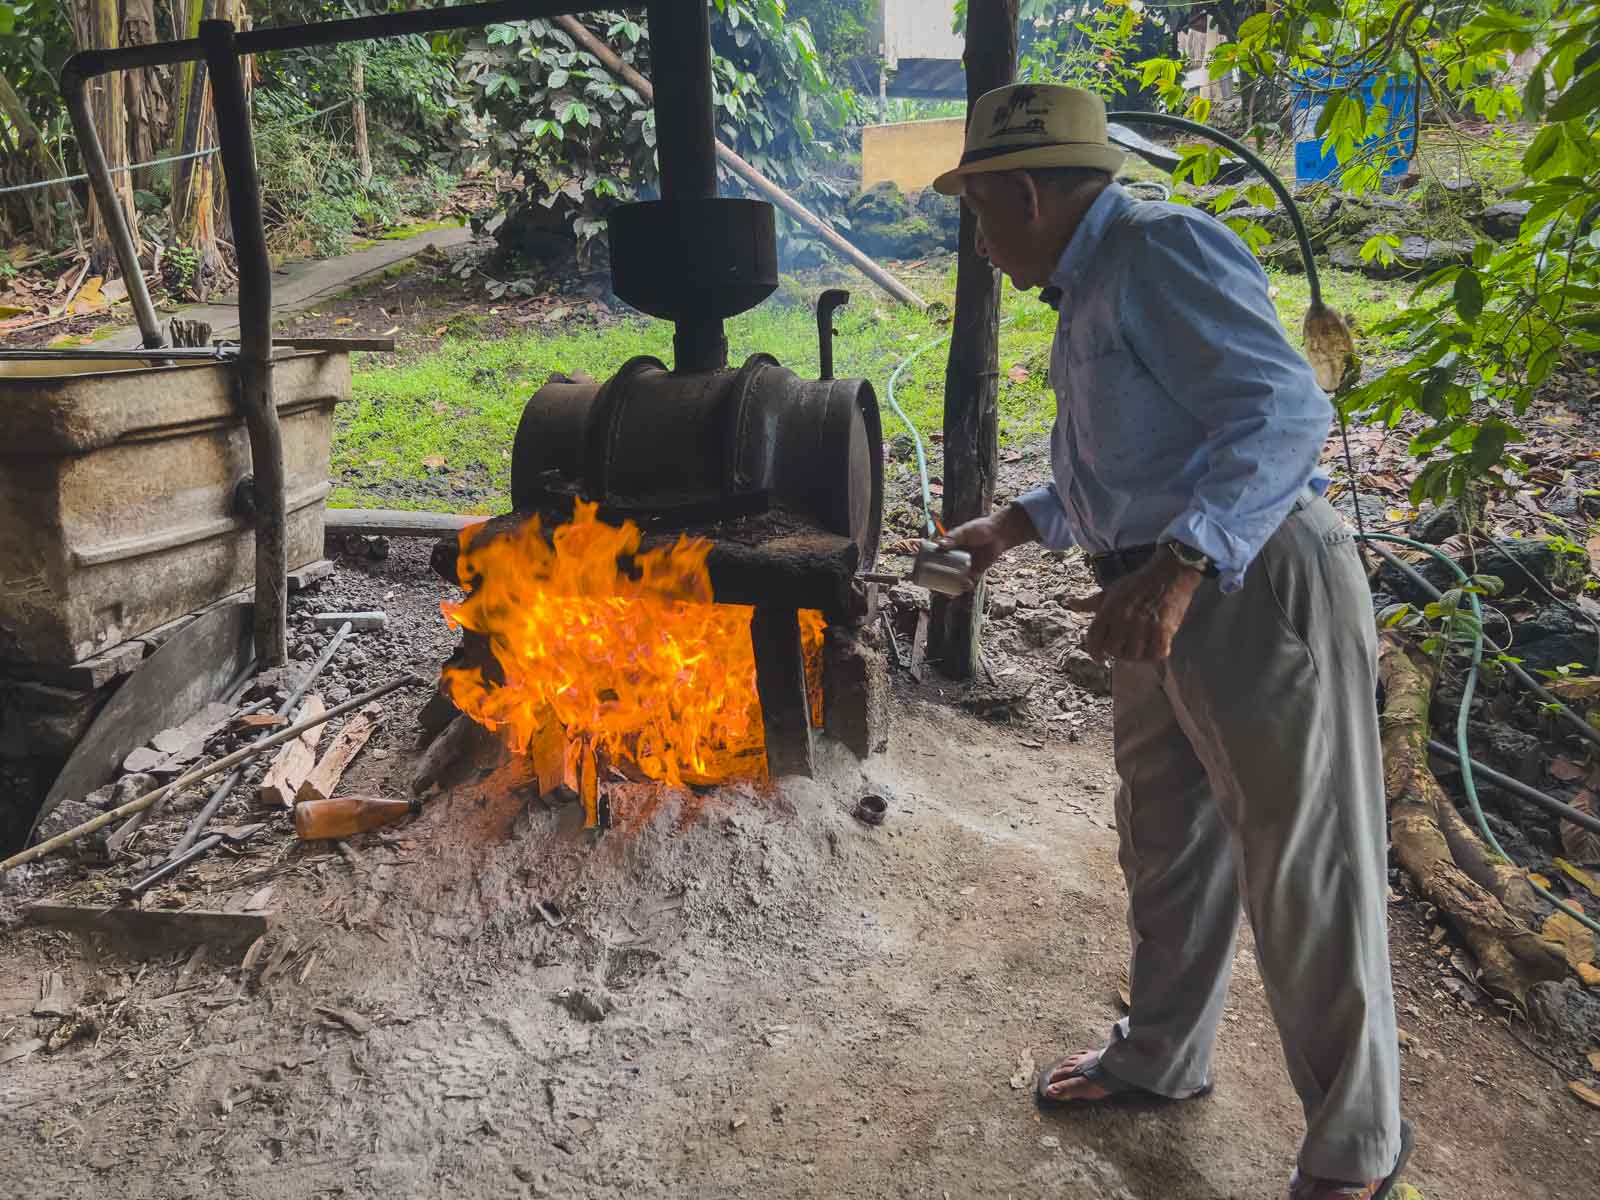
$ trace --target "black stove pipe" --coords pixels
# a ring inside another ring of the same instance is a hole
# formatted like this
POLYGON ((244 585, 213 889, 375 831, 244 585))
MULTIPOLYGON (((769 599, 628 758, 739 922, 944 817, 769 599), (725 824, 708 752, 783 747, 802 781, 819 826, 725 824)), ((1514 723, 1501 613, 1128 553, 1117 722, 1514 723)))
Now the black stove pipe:
MULTIPOLYGON (((654 93, 656 144, 662 203, 668 206, 716 197, 717 185, 708 5, 701 0, 651 0, 646 4, 654 93)), ((674 350, 675 370, 680 373, 716 370, 727 366, 728 349, 721 317, 683 317, 675 320, 674 350)))

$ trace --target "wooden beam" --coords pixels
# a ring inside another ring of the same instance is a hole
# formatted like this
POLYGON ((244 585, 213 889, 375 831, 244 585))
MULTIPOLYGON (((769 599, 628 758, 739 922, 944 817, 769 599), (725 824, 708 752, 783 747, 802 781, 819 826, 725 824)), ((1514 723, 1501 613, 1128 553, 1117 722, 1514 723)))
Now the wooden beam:
MULTIPOLYGON (((947 529, 987 514, 992 510, 998 462, 998 330, 1000 293, 998 272, 976 250, 976 218, 963 202, 960 223, 956 298, 945 382, 943 496, 942 520, 947 529)), ((965 57, 969 116, 978 97, 1015 79, 1019 0, 993 0, 969 8, 965 57)), ((978 634, 982 610, 971 593, 957 597, 934 596, 930 654, 949 676, 965 679, 974 675, 979 658, 978 634)))
POLYGON ((751 622, 751 635, 756 666, 758 693, 762 709, 769 773, 772 778, 795 774, 812 776, 814 768, 814 747, 804 668, 804 657, 797 609, 757 607, 751 622))

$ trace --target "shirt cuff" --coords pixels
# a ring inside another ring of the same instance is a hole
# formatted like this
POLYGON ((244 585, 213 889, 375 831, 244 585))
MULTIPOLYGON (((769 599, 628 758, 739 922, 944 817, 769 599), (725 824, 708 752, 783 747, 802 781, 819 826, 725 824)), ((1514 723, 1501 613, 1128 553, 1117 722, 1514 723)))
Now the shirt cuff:
POLYGON ((1259 549, 1239 538, 1198 508, 1190 508, 1173 520, 1165 529, 1158 540, 1162 542, 1177 541, 1203 553, 1215 563, 1219 572, 1219 589, 1225 593, 1236 592, 1242 587, 1245 573, 1259 549))
POLYGON ((1069 527, 1065 511, 1054 484, 1044 484, 1017 497, 1015 502, 1025 511, 1038 534, 1040 543, 1047 549, 1064 550, 1075 545, 1075 539, 1069 527))

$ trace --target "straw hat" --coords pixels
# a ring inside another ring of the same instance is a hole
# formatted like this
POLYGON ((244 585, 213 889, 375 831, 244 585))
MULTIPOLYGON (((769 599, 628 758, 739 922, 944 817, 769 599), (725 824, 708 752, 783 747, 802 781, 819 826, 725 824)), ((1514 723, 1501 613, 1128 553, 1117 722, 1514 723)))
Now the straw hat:
POLYGON ((965 178, 974 174, 1034 168, 1079 167, 1114 172, 1123 160, 1121 152, 1109 146, 1104 101, 1095 93, 1070 86, 1021 84, 1003 87, 983 94, 974 105, 966 131, 965 148, 958 166, 934 179, 933 188, 944 195, 959 195, 965 190, 965 178))

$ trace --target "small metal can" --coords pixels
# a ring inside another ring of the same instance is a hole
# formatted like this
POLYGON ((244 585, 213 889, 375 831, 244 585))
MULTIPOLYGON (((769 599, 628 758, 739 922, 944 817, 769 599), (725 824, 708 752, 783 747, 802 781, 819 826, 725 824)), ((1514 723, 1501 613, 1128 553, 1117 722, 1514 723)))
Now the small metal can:
POLYGON ((932 540, 922 540, 912 569, 911 582, 934 592, 952 596, 962 595, 974 589, 975 581, 971 573, 972 561, 969 553, 959 549, 941 550, 932 540))

